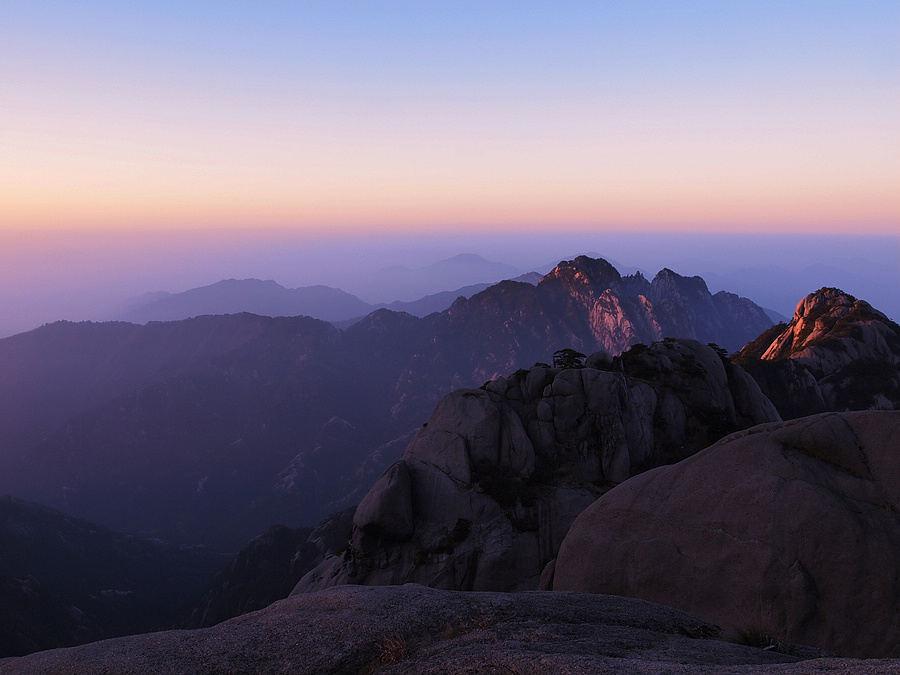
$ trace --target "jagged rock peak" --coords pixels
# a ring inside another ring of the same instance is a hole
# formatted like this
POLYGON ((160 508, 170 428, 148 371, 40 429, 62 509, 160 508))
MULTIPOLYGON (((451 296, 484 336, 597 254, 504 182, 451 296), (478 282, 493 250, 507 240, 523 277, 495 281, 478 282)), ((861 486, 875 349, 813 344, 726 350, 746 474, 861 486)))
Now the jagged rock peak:
POLYGON ((656 275, 650 284, 658 296, 664 294, 673 295, 676 290, 683 292, 690 291, 697 293, 710 294, 706 282, 700 276, 686 277, 681 275, 668 268, 663 268, 656 275))
POLYGON ((825 287, 799 301, 793 318, 789 324, 782 323, 773 327, 745 346, 734 360, 748 370, 785 419, 789 419, 826 411, 881 409, 900 409, 900 327, 866 302, 835 288, 825 287))
POLYGON ((798 303, 792 321, 813 321, 826 314, 839 318, 854 312, 858 313, 860 319, 873 319, 886 320, 886 316, 871 306, 868 302, 859 299, 839 289, 831 287, 823 287, 807 296, 798 303))
POLYGON ((813 317, 822 313, 829 308, 839 306, 850 307, 861 302, 868 307, 868 304, 841 290, 833 287, 823 287, 799 301, 793 319, 799 319, 806 317, 813 317))
POLYGON ((571 261, 562 261, 539 282, 544 283, 551 281, 563 281, 575 284, 608 287, 622 278, 617 269, 607 261, 601 258, 596 259, 585 256, 579 256, 571 261))
POLYGON ((859 339, 862 335, 855 335, 852 327, 871 323, 892 324, 884 314, 873 308, 870 304, 836 288, 824 287, 807 296, 799 302, 791 322, 762 355, 763 359, 791 358, 798 355, 805 350, 831 340, 839 340, 849 337, 859 339))

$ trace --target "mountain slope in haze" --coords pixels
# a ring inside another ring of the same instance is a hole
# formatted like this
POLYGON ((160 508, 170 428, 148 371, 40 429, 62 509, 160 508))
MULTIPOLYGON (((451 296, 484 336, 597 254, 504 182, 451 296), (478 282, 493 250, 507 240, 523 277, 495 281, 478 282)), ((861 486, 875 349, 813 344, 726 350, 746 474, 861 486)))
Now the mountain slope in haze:
POLYGON ((0 461, 16 448, 24 448, 43 437, 68 419, 108 402, 116 396, 200 369, 211 359, 230 352, 268 331, 268 320, 250 315, 228 317, 203 317, 180 322, 142 326, 120 322, 59 322, 0 340, 0 411, 0 461))
MULTIPOLYGON (((491 283, 481 283, 432 294, 410 301, 395 301, 388 304, 369 304, 342 290, 320 285, 289 289, 274 282, 255 279, 229 279, 207 286, 188 290, 178 294, 152 293, 128 301, 115 315, 116 320, 143 324, 153 321, 173 321, 208 315, 238 314, 246 312, 264 316, 309 316, 345 327, 377 309, 384 308, 421 317, 447 309, 458 297, 468 297, 489 287, 491 283)), ((516 278, 536 284, 540 277, 534 272, 516 278)))
POLYGON ((316 286, 288 289, 270 280, 246 279, 242 280, 228 279, 210 285, 155 299, 148 303, 134 307, 120 314, 117 319, 137 323, 146 323, 150 321, 171 321, 209 314, 232 314, 248 312, 265 316, 312 316, 326 321, 341 320, 369 313, 373 309, 371 305, 346 292, 325 286, 316 286))
POLYGON ((828 411, 879 409, 900 409, 900 327, 866 302, 835 288, 822 288, 800 301, 790 323, 776 325, 742 349, 735 359, 754 376, 785 419, 828 411))
MULTIPOLYGON (((445 291, 423 297, 418 300, 407 302, 395 301, 382 307, 399 312, 405 312, 419 317, 423 317, 429 314, 443 311, 450 307, 454 301, 461 297, 468 298, 490 287, 492 283, 480 283, 463 287, 453 291, 445 291)), ((535 272, 529 272, 510 279, 512 281, 527 283, 535 286, 543 276, 535 272)))
POLYGON ((560 265, 536 285, 505 281, 423 319, 381 308, 344 331, 308 317, 272 318, 243 314, 137 326, 125 324, 56 324, 0 342, 4 368, 16 377, 0 378, 0 401, 15 401, 15 406, 0 410, 0 428, 17 441, 0 445, 0 490, 127 531, 183 542, 202 542, 234 551, 276 521, 292 527, 313 524, 338 507, 345 495, 360 493, 403 449, 390 442, 417 428, 444 394, 552 358, 553 352, 566 346, 588 353, 604 349, 616 354, 632 344, 678 335, 731 347, 759 335, 771 322, 752 302, 723 293, 711 295, 700 278, 686 278, 665 270, 651 282, 638 275, 623 277, 605 261, 582 257, 560 265), (372 464, 369 460, 382 446, 391 449, 372 464), (95 345, 84 336, 93 333, 103 337, 95 345), (67 346, 84 343, 74 355, 67 346))
POLYGON ((412 301, 423 295, 430 295, 450 289, 483 283, 495 283, 501 280, 517 277, 525 271, 508 264, 489 261, 476 254, 464 253, 426 266, 414 268, 404 266, 395 266, 376 271, 371 283, 382 295, 404 301, 412 301))
POLYGON ((372 308, 386 308, 392 311, 408 313, 418 317, 423 317, 429 314, 446 310, 458 297, 469 297, 486 289, 493 284, 487 283, 480 283, 467 286, 451 291, 444 291, 423 297, 417 300, 405 302, 401 301, 395 301, 389 304, 372 308))

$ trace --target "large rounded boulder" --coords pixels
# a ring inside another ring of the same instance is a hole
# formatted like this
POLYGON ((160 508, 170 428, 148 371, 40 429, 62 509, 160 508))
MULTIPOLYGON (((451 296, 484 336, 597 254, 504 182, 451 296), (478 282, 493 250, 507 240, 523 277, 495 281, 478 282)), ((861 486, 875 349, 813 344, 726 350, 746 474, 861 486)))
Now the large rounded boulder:
POLYGON ((603 496, 578 517, 565 538, 556 561, 553 589, 632 596, 676 607, 740 633, 763 634, 827 649, 846 656, 900 656, 900 411, 869 411, 849 413, 827 413, 788 422, 763 425, 734 434, 676 465, 657 468, 632 478, 603 496))

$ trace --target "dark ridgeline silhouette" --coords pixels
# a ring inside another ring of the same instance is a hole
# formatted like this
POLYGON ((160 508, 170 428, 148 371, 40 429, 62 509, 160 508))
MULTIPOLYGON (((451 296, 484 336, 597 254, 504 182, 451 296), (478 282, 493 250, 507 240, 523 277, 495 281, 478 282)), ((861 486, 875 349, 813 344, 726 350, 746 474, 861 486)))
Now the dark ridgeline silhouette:
POLYGON ((171 628, 184 621, 200 598, 200 591, 228 559, 223 556, 198 546, 179 546, 118 533, 96 524, 68 516, 43 506, 3 497, 0 503, 0 658, 123 635, 171 628))

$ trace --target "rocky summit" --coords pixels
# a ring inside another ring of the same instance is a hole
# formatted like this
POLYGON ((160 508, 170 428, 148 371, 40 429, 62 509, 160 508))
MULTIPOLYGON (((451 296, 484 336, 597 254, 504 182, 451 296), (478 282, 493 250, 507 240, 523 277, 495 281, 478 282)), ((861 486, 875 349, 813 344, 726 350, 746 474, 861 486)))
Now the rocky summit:
POLYGON ((790 323, 775 326, 742 349, 734 359, 751 373, 785 419, 827 411, 875 409, 900 409, 900 327, 866 302, 834 288, 822 288, 800 301, 790 323))
POLYGON ((607 493, 577 518, 561 546, 552 583, 553 589, 632 596, 675 607, 727 628, 825 648, 847 657, 900 657, 900 514, 900 463, 900 411, 869 411, 848 413, 828 413, 787 422, 764 425, 732 435, 681 463, 645 472, 607 493))
POLYGON ((692 340, 670 340, 635 348, 615 359, 596 353, 583 368, 536 367, 486 384, 482 389, 457 391, 445 397, 412 441, 401 459, 382 475, 356 509, 349 547, 340 555, 328 558, 299 582, 294 594, 345 583, 380 585, 414 582, 445 589, 514 591, 537 588, 543 567, 554 557, 573 519, 607 489, 651 467, 678 461, 733 431, 780 418, 750 377, 713 348, 692 340))

